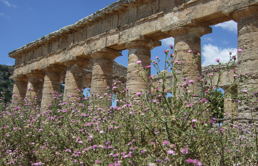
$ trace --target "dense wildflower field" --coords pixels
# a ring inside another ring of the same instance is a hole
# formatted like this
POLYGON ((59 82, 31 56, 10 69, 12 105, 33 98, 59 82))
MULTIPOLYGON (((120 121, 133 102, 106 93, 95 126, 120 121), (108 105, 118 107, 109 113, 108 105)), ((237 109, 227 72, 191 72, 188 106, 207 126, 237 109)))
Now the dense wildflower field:
MULTIPOLYGON (((212 74, 203 73, 198 82, 203 89, 196 98, 193 88, 197 82, 185 79, 183 74, 178 76, 175 69, 185 64, 177 61, 176 53, 171 55, 167 49, 165 53, 166 58, 164 71, 159 69, 159 56, 152 63, 161 77, 161 86, 154 85, 153 78, 147 74, 152 66, 143 67, 139 59, 135 65, 138 76, 145 80, 149 87, 147 91, 140 91, 133 95, 129 95, 128 90, 120 81, 114 83, 112 90, 108 87, 106 91, 100 94, 92 94, 88 97, 75 98, 71 96, 68 101, 62 101, 62 95, 52 93, 53 100, 52 105, 45 111, 41 111, 39 107, 34 100, 25 99, 21 102, 4 103, 2 98, 0 108, 0 165, 56 165, 60 166, 73 165, 97 166, 144 165, 148 166, 169 165, 177 166, 188 165, 196 166, 207 165, 215 166, 230 165, 255 165, 257 161, 257 135, 254 120, 250 123, 234 122, 231 114, 224 114, 224 121, 216 119, 209 100, 221 100, 214 97, 212 92, 218 88, 220 77, 217 82, 207 84, 207 80, 212 78, 215 74, 221 75, 223 71, 219 68, 212 74), (173 74, 173 86, 167 85, 166 74, 170 69, 173 74), (111 106, 112 96, 116 95, 117 106, 111 106), (172 92, 172 97, 167 99, 167 92, 172 92), (155 88, 155 94, 150 90, 155 88)), ((252 89, 246 89, 231 97, 237 104, 248 103, 255 108, 257 98, 251 95, 252 89)), ((241 75, 235 72, 233 85, 241 80, 243 82, 253 77, 249 75, 241 75)), ((228 70, 235 64, 236 56, 232 56, 227 65, 228 70)), ((200 58, 200 54, 191 50, 194 59, 200 58)), ((219 65, 221 60, 216 59, 219 65)))

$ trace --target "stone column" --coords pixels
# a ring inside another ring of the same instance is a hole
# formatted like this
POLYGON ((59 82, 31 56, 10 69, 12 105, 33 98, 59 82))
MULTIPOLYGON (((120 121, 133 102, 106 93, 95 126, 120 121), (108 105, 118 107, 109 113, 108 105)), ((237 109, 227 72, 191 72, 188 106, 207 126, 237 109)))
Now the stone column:
MULTIPOLYGON (((151 51, 154 47, 161 46, 161 42, 156 40, 146 39, 145 40, 141 40, 133 41, 126 43, 126 48, 129 49, 128 58, 127 78, 126 83, 126 88, 128 88, 129 95, 133 95, 142 90, 148 90, 148 85, 142 78, 137 75, 137 73, 144 74, 144 72, 142 66, 146 66, 150 65, 151 51), (137 68, 134 66, 137 66, 137 60, 141 60, 142 63, 140 65, 139 71, 137 72, 137 68)), ((148 80, 150 75, 150 70, 149 70, 146 76, 148 80)))
POLYGON ((28 80, 26 96, 27 99, 35 100, 35 98, 38 102, 36 103, 41 103, 38 101, 42 99, 42 95, 43 81, 45 74, 43 71, 36 70, 34 71, 30 72, 32 73, 27 74, 28 80))
POLYGON ((83 84, 84 82, 83 88, 91 88, 92 74, 92 72, 86 71, 84 74, 84 79, 83 84))
POLYGON ((182 75, 187 81, 192 80, 194 81, 193 86, 193 88, 190 84, 189 90, 193 91, 194 88, 194 97, 199 97, 200 95, 201 85, 198 79, 201 74, 202 70, 201 69, 201 56, 197 55, 198 52, 201 53, 201 41, 200 37, 204 35, 212 32, 212 29, 209 27, 201 27, 197 26, 199 27, 181 27, 177 29, 172 30, 168 32, 171 36, 175 38, 175 50, 176 58, 179 62, 183 61, 183 64, 180 64, 176 66, 176 71, 178 75, 182 75), (194 62, 193 66, 188 70, 188 69, 191 65, 194 62), (196 63, 194 58, 199 58, 197 59, 196 63), (190 51, 191 50, 195 52, 193 53, 188 51, 190 51))
POLYGON ((74 99, 78 99, 80 97, 81 93, 81 92, 76 89, 82 90, 84 82, 84 68, 89 64, 89 60, 87 59, 80 58, 79 60, 77 57, 77 60, 70 61, 65 64, 67 66, 66 71, 65 81, 64 98, 63 98, 65 102, 69 97, 67 96, 73 96, 74 99))
POLYGON ((102 50, 92 54, 91 56, 93 59, 92 77, 91 86, 91 93, 96 94, 101 94, 107 91, 107 86, 109 86, 111 91, 112 86, 113 68, 113 61, 116 57, 121 56, 121 53, 120 52, 109 48, 104 48, 106 49, 102 49, 102 50))
MULTIPOLYGON (((245 74, 246 73, 254 75, 254 74, 258 75, 258 70, 257 66, 258 62, 258 27, 258 6, 250 6, 234 11, 233 16, 234 21, 238 22, 238 48, 242 48, 243 50, 242 52, 238 53, 238 72, 241 73, 245 74)), ((240 93, 250 88, 254 88, 254 92, 249 91, 249 98, 255 92, 258 92, 258 78, 256 75, 255 77, 247 81, 244 85, 240 83, 238 86, 238 93, 240 93)), ((238 109, 238 116, 240 117, 251 118, 251 107, 255 107, 248 103, 244 103, 242 102, 238 109)), ((257 112, 257 110, 253 111, 257 112)), ((256 118, 258 117, 253 117, 256 118)))
POLYGON ((231 89, 225 88, 229 90, 225 91, 224 98, 224 116, 228 116, 230 115, 233 117, 231 118, 236 118, 238 114, 237 109, 237 104, 235 100, 234 101, 234 97, 236 97, 237 93, 237 88, 231 89))
POLYGON ((23 76, 17 76, 13 77, 12 75, 11 80, 12 78, 15 82, 13 88, 13 90, 12 101, 17 102, 22 101, 24 98, 26 94, 27 85, 28 79, 26 76, 22 75, 23 76))
POLYGON ((52 99, 52 94, 55 93, 59 93, 60 91, 60 75, 65 69, 65 67, 61 65, 52 65, 46 68, 45 69, 45 73, 43 89, 43 93, 41 105, 41 110, 45 111, 46 109, 47 111, 48 106, 51 105, 52 99))

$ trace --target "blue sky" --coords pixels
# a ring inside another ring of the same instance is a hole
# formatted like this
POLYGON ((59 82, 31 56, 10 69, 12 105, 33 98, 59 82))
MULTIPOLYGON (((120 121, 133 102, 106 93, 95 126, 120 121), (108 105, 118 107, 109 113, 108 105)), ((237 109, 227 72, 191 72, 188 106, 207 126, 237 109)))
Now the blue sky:
MULTIPOLYGON (((94 0, 92 1, 84 0, 13 0, 0 0, 0 64, 9 65, 14 65, 14 59, 8 57, 8 53, 28 43, 40 38, 65 26, 72 24, 85 17, 103 8, 116 1, 117 0, 94 0)), ((226 62, 229 58, 229 51, 232 51, 236 53, 237 43, 237 24, 233 21, 223 23, 212 26, 213 30, 213 33, 202 37, 202 65, 216 64, 215 59, 220 58, 222 62, 226 62)), ((162 40, 163 45, 152 50, 152 60, 158 55, 161 59, 164 59, 164 55, 163 50, 168 49, 170 44, 174 44, 173 38, 170 38, 162 40)), ((127 66, 128 55, 128 51, 123 51, 123 56, 116 59, 117 62, 127 66)), ((152 75, 157 72, 153 69, 152 69, 152 75)))

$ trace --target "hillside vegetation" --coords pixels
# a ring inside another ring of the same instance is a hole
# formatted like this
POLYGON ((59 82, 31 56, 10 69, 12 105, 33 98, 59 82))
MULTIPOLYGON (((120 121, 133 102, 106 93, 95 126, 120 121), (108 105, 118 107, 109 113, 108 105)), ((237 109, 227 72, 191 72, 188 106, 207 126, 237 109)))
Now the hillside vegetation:
POLYGON ((4 97, 5 102, 9 102, 12 96, 12 92, 14 81, 8 78, 13 74, 14 68, 14 66, 0 65, 0 90, 1 94, 0 92, 0 97, 4 97))

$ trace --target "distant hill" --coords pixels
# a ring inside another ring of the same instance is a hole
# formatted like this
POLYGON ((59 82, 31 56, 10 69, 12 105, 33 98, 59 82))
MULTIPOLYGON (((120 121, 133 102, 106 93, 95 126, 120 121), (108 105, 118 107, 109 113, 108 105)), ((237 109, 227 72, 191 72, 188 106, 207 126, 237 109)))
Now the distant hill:
POLYGON ((11 100, 13 87, 14 81, 8 78, 12 75, 13 75, 14 67, 15 66, 0 65, 0 92, 6 92, 3 94, 4 93, 0 93, 0 97, 6 96, 5 97, 5 102, 9 102, 11 100))

